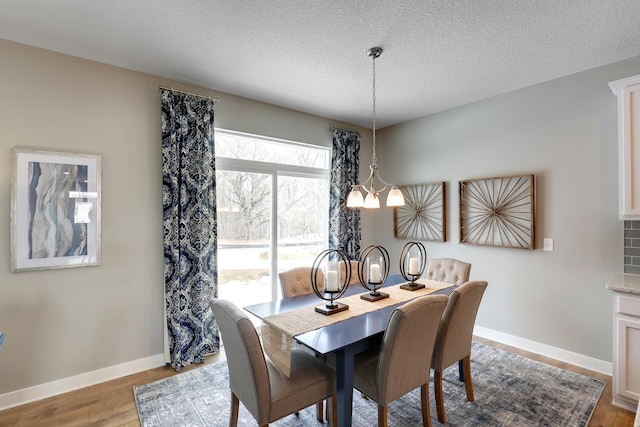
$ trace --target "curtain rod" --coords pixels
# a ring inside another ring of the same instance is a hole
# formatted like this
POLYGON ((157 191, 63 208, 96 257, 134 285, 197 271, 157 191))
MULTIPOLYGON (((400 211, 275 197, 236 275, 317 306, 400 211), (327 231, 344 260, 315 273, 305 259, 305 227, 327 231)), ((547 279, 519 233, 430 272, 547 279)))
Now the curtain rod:
POLYGON ((172 88, 167 87, 163 86, 159 86, 160 89, 163 89, 172 91, 184 94, 194 96, 211 100, 214 102, 220 102, 220 99, 204 95, 202 95, 190 92, 172 88))

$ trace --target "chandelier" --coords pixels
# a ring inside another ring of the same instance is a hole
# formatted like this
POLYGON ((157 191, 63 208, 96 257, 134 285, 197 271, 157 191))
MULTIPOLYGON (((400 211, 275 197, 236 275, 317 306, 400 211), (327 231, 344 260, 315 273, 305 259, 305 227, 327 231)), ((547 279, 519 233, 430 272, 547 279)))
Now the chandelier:
POLYGON ((367 55, 372 58, 373 82, 373 87, 372 134, 372 139, 373 149, 369 176, 362 184, 354 184, 346 200, 346 206, 349 208, 380 208, 379 195, 390 187, 386 203, 387 206, 404 206, 405 202, 402 193, 397 186, 386 183, 378 173, 378 169, 376 153, 376 129, 375 125, 376 113, 376 82, 375 61, 381 54, 383 49, 379 47, 374 47, 367 50, 367 55), (365 191, 366 197, 364 197, 361 188, 365 191), (380 188, 377 187, 378 183, 382 184, 380 188))

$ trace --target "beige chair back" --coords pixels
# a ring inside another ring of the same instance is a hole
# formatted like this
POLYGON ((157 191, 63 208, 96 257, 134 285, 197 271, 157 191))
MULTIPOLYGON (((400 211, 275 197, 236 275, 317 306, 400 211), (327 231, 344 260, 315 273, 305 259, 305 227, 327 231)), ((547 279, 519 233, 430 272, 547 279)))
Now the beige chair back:
MULTIPOLYGON (((349 261, 351 266, 351 277, 349 282, 349 286, 356 284, 360 284, 360 282, 358 276, 359 261, 349 261)), ((340 277, 342 278, 346 274, 346 270, 345 266, 344 261, 340 261, 339 263, 340 267, 340 277)))
POLYGON ((431 362, 431 357, 439 323, 447 302, 447 297, 443 295, 427 295, 408 302, 393 311, 384 335, 377 366, 377 401, 379 405, 386 405, 412 390, 429 382, 431 362))
MULTIPOLYGON (((283 296, 285 298, 290 298, 312 293, 314 292, 311 282, 311 277, 312 267, 298 267, 279 273, 279 279, 283 296)), ((318 270, 317 280, 318 288, 321 292, 324 288, 324 275, 322 271, 318 270)))
POLYGON ((270 407, 271 395, 268 368, 258 335, 250 319, 237 307, 229 301, 214 298, 210 303, 211 308, 221 334, 225 349, 229 373, 230 389, 240 400, 256 420, 264 420, 268 419, 270 407))
POLYGON ((426 278, 429 280, 433 280, 457 285, 461 285, 470 280, 469 279, 471 264, 451 258, 435 258, 428 261, 426 278))
POLYGON ((456 288, 449 296, 449 300, 443 315, 438 332, 433 359, 433 368, 440 371, 452 364, 470 355, 473 330, 478 309, 482 298, 488 284, 484 281, 470 281, 456 288))

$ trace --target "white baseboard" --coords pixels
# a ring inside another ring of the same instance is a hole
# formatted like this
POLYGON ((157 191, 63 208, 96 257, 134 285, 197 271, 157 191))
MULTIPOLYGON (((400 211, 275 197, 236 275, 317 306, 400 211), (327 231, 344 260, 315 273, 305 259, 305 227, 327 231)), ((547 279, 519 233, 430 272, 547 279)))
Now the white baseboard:
POLYGON ((636 417, 638 417, 637 409, 639 404, 637 403, 620 396, 614 396, 612 400, 612 404, 615 406, 625 409, 631 412, 636 412, 636 417))
POLYGON ((557 360, 588 369, 597 372, 611 376, 612 374, 612 363, 590 357, 577 353, 518 337, 475 325, 474 330, 474 335, 508 345, 557 360))
POLYGON ((159 367, 165 365, 163 354, 156 355, 93 371, 35 386, 0 395, 0 410, 6 409, 39 400, 111 380, 119 378, 139 372, 159 367))

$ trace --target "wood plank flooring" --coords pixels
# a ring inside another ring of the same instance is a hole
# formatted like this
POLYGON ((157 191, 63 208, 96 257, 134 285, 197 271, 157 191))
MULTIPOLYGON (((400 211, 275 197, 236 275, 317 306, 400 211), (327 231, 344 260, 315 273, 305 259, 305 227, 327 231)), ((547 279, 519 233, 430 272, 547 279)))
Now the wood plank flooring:
MULTIPOLYGON (((96 385, 6 410, 0 412, 0 426, 140 426, 132 390, 134 385, 141 385, 177 374, 171 367, 160 367, 96 385)), ((590 421, 589 427, 633 427, 635 414, 611 405, 612 391, 611 377, 561 362, 484 339, 476 338, 477 341, 552 365, 602 380, 607 385, 590 421)), ((224 359, 224 354, 208 356, 205 364, 214 363, 224 359)), ((196 368, 203 365, 184 368, 181 372, 196 368)))

